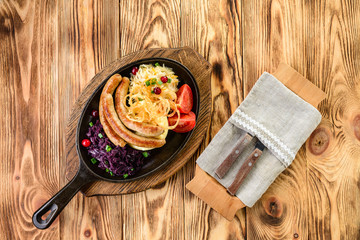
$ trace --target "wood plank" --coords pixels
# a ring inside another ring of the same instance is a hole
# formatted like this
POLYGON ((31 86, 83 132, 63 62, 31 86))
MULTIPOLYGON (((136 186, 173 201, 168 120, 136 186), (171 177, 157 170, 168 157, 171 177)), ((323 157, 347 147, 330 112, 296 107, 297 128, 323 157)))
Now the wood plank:
MULTIPOLYGON (((123 239, 184 239, 184 217, 182 197, 184 193, 184 184, 181 172, 175 175, 155 189, 150 189, 140 193, 122 196, 123 204, 123 217, 124 225, 127 230, 123 234, 123 239)), ((138 50, 151 47, 175 47, 179 46, 180 40, 180 0, 163 1, 149 0, 145 1, 139 0, 134 1, 120 1, 120 16, 121 56, 138 50)))
POLYGON ((306 152, 308 163, 308 179, 307 183, 308 191, 308 221, 309 237, 315 239, 360 239, 360 214, 359 210, 360 194, 359 184, 360 180, 359 139, 360 88, 359 84, 360 72, 360 49, 358 45, 360 34, 359 30, 360 8, 359 2, 349 1, 326 1, 319 3, 307 3, 305 19, 308 36, 306 43, 308 73, 309 77, 325 91, 328 96, 327 100, 320 105, 320 109, 324 118, 318 130, 314 132, 307 144, 306 152))
POLYGON ((358 1, 272 1, 268 0, 248 1, 183 0, 165 1, 156 0, 140 1, 64 1, 0 1, 0 96, 2 117, 0 121, 0 148, 4 161, 0 166, 1 182, 0 216, 10 216, 0 220, 0 239, 83 239, 87 238, 102 239, 209 239, 216 238, 243 239, 242 232, 249 239, 299 238, 304 239, 359 239, 360 216, 358 209, 360 199, 359 184, 360 168, 358 159, 360 135, 359 76, 360 48, 356 45, 360 40, 358 27, 360 8, 358 1), (206 57, 213 65, 215 70, 211 82, 213 90, 213 107, 212 126, 197 154, 178 174, 156 189, 129 196, 98 197, 88 198, 78 194, 51 228, 44 231, 35 230, 30 220, 33 212, 65 184, 65 127, 73 104, 81 90, 102 67, 118 57, 146 47, 175 47, 189 45, 206 57), (195 160, 249 91, 263 71, 272 72, 282 60, 287 63, 324 90, 329 96, 320 106, 324 119, 316 132, 301 150, 291 167, 282 173, 254 208, 247 210, 247 232, 245 232, 245 211, 239 211, 234 222, 228 222, 183 188, 194 175, 195 160))
MULTIPOLYGON (((183 170, 185 177, 185 183, 189 182, 194 176, 195 164, 195 160, 204 149, 209 142, 215 135, 234 111, 243 99, 242 84, 242 60, 241 27, 241 1, 212 1, 198 0, 196 1, 181 1, 181 44, 192 47, 205 57, 212 64, 213 68, 211 81, 212 95, 213 100, 211 126, 209 130, 209 135, 195 156, 193 161, 187 164, 183 170)), ((184 199, 185 203, 185 239, 243 239, 245 234, 245 210, 239 211, 236 217, 231 223, 210 208, 198 198, 188 191, 185 191, 184 199)))
MULTIPOLYGON (((265 0, 252 3, 244 1, 243 7, 244 21, 244 39, 243 43, 244 51, 244 79, 245 93, 248 93, 259 76, 265 71, 272 72, 276 69, 280 62, 286 63, 305 76, 307 71, 305 45, 306 31, 304 21, 305 14, 302 1, 269 1, 265 0)), ((307 215, 308 211, 307 190, 306 183, 307 179, 306 168, 307 166, 305 148, 302 148, 290 167, 279 176, 263 196, 252 208, 246 210, 248 239, 292 239, 296 237, 303 239, 308 239, 308 219, 307 215)))
MULTIPOLYGON (((80 92, 98 71, 103 67, 117 58, 120 44, 119 27, 119 2, 114 0, 105 2, 95 1, 65 1, 63 0, 58 3, 59 13, 58 19, 59 23, 59 53, 58 78, 59 86, 58 90, 59 96, 59 126, 60 132, 59 141, 61 142, 60 151, 60 188, 66 184, 65 171, 66 167, 65 158, 66 154, 65 149, 65 134, 66 124, 69 117, 71 109, 80 92)), ((103 239, 118 239, 118 236, 122 236, 122 202, 120 197, 95 197, 89 198, 85 197, 81 194, 77 194, 74 198, 64 210, 60 217, 61 226, 60 230, 62 239, 82 239, 86 238, 103 239)))
POLYGON ((57 54, 56 36, 57 28, 57 13, 56 2, 34 1, 26 1, 19 3, 1 1, 0 6, 0 82, 1 86, 0 90, 1 108, 2 117, 0 121, 0 133, 2 141, 0 141, 0 150, 3 159, 0 169, 2 180, 0 186, 1 190, 0 213, 2 217, 0 221, 0 239, 23 239, 44 238, 53 239, 59 237, 59 221, 55 222, 51 228, 45 231, 37 232, 32 224, 31 218, 34 211, 57 191, 59 174, 59 145, 57 141, 59 134, 57 123, 58 112, 56 107, 57 99, 57 92, 52 90, 57 88, 56 76, 57 54))
POLYGON ((180 46, 180 35, 179 31, 180 27, 180 0, 163 1, 155 0, 147 0, 145 1, 139 0, 133 1, 120 1, 120 20, 121 56, 143 49, 163 47, 164 48, 174 48, 180 46))

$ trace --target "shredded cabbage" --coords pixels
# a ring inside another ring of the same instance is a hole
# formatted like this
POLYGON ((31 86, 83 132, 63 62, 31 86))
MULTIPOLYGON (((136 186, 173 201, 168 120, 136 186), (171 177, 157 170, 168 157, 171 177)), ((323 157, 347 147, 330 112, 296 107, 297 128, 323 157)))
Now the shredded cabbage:
POLYGON ((165 67, 165 65, 161 66, 155 66, 151 64, 144 64, 139 66, 139 69, 136 75, 131 74, 130 81, 129 92, 124 100, 124 104, 127 109, 127 117, 133 121, 146 123, 159 126, 165 129, 173 129, 179 124, 180 114, 176 103, 177 97, 176 93, 178 90, 177 86, 179 82, 178 78, 172 70, 171 68, 165 67), (178 117, 176 124, 172 126, 169 126, 162 121, 164 116, 169 117, 173 116, 177 112, 178 117), (162 90, 160 94, 153 93, 154 87, 158 87, 162 90), (161 77, 165 76, 170 80, 166 83, 161 83, 161 77))

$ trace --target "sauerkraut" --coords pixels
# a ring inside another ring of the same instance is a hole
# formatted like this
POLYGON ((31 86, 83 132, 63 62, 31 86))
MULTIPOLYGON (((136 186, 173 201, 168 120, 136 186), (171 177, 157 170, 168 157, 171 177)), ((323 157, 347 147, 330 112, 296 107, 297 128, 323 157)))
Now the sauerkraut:
POLYGON ((136 75, 131 74, 130 81, 129 92, 124 100, 127 111, 127 117, 131 120, 160 126, 164 129, 174 129, 178 124, 180 117, 180 113, 177 107, 176 101, 177 97, 176 93, 178 90, 177 86, 179 82, 178 77, 171 68, 166 67, 165 65, 161 66, 158 64, 155 66, 151 64, 140 65, 136 75), (166 124, 164 124, 163 117, 170 117, 174 115, 177 112, 178 117, 177 123, 171 127, 166 124), (167 77, 168 81, 164 83, 160 79, 165 76, 167 77), (161 93, 157 94, 158 89, 154 92, 155 88, 161 88, 161 93))

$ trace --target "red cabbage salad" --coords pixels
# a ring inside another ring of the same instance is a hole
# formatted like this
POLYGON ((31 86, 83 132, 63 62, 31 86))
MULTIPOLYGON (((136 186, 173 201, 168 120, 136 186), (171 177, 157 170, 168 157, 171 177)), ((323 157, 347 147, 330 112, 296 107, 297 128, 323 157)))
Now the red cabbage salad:
POLYGON ((134 149, 126 145, 125 147, 116 146, 109 140, 104 131, 102 125, 98 119, 96 119, 98 115, 96 109, 92 113, 93 120, 89 124, 88 132, 86 133, 87 139, 83 139, 81 143, 83 147, 86 147, 88 154, 92 157, 91 160, 92 164, 96 164, 99 168, 104 170, 111 176, 123 176, 124 179, 134 175, 141 169, 144 163, 144 159, 149 156, 149 153, 134 149))

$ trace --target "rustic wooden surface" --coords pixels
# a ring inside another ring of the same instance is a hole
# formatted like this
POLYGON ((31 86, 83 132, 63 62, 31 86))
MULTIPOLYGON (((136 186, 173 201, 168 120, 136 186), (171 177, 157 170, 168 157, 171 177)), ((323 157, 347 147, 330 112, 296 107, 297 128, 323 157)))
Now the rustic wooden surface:
POLYGON ((203 139, 208 129, 209 125, 211 109, 211 90, 209 85, 211 70, 211 65, 198 53, 194 50, 188 47, 180 48, 154 48, 138 51, 123 57, 113 62, 102 69, 91 81, 85 88, 75 103, 68 122, 66 130, 66 177, 69 181, 77 174, 79 167, 79 159, 76 148, 76 132, 80 116, 89 98, 98 87, 102 83, 113 73, 132 62, 146 58, 159 57, 172 59, 179 62, 189 69, 198 84, 200 99, 200 105, 195 127, 186 145, 178 153, 171 162, 158 171, 144 178, 134 181, 123 183, 115 183, 107 181, 98 181, 87 186, 81 190, 86 196, 103 195, 113 195, 139 192, 156 186, 165 181, 186 164, 197 150, 203 139))
POLYGON ((360 88, 359 84, 360 54, 360 3, 356 1, 302 1, 298 0, 282 1, 261 0, 253 1, 197 0, 67 1, 63 0, 47 1, 34 0, 14 1, 2 0, 0 5, 0 96, 2 117, 0 121, 0 151, 2 155, 0 193, 0 239, 242 239, 360 239, 360 160, 360 88), (174 47, 190 46, 204 56, 213 66, 211 82, 213 103, 210 129, 203 143, 192 160, 174 176, 156 188, 135 194, 120 196, 101 196, 88 198, 78 193, 51 228, 44 231, 36 230, 31 223, 31 214, 65 184, 65 128, 72 106, 83 88, 102 67, 120 57, 140 49, 155 47, 174 47), (319 105, 323 118, 320 126, 302 148, 291 166, 281 174, 253 208, 239 211, 233 221, 229 222, 187 191, 184 186, 194 175, 195 159, 240 103, 263 71, 273 72, 280 62, 286 62, 326 92, 328 98, 319 105))

